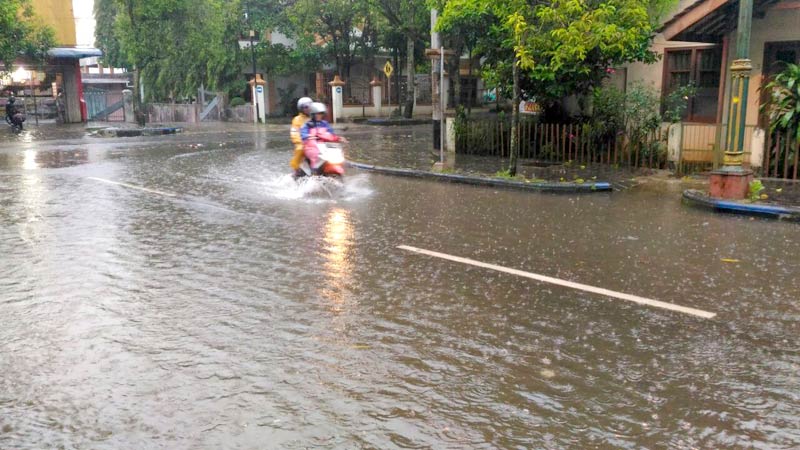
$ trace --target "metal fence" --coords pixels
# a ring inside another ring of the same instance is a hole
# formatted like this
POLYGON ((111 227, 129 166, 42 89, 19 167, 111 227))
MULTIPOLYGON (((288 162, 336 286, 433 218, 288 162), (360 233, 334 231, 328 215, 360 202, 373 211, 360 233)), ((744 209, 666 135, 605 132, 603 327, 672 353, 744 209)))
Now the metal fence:
MULTIPOLYGON (((522 120, 519 127, 520 149, 520 158, 546 162, 561 162, 572 161, 580 163, 598 163, 634 167, 663 168, 667 167, 666 135, 660 130, 633 137, 625 134, 601 135, 598 130, 587 124, 574 124, 540 123, 536 120, 522 120)), ((456 152, 463 154, 504 157, 509 157, 511 133, 510 119, 498 118, 461 119, 456 122, 456 152)))
POLYGON ((90 121, 124 122, 125 120, 123 95, 121 91, 89 90, 84 91, 84 97, 87 107, 88 117, 90 121))
MULTIPOLYGON (((704 171, 718 168, 722 165, 727 135, 727 125, 723 124, 681 123, 681 137, 678 173, 688 173, 704 171)), ((744 164, 749 166, 752 150, 753 136, 757 126, 745 126, 744 149, 744 164)))
POLYGON ((776 131, 770 135, 767 144, 764 159, 763 172, 765 176, 770 177, 798 180, 798 165, 800 157, 800 140, 798 140, 793 130, 787 131, 776 131))

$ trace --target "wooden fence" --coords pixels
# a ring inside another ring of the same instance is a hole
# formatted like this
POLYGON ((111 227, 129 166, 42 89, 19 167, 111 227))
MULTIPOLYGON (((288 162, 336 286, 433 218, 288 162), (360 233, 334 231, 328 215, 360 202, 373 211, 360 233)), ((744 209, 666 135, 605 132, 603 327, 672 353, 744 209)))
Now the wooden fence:
POLYGON ((798 165, 800 157, 800 140, 797 139, 794 131, 778 131, 769 135, 764 157, 763 174, 766 177, 780 178, 798 180, 798 165))
MULTIPOLYGON (((554 124, 540 123, 535 120, 522 120, 519 127, 520 147, 520 158, 548 162, 561 162, 572 161, 580 163, 599 163, 633 167, 664 168, 667 164, 666 139, 660 129, 635 139, 623 134, 601 136, 589 124, 554 124)), ((510 120, 499 118, 462 119, 456 122, 456 153, 475 155, 505 157, 509 157, 511 132, 510 120)))

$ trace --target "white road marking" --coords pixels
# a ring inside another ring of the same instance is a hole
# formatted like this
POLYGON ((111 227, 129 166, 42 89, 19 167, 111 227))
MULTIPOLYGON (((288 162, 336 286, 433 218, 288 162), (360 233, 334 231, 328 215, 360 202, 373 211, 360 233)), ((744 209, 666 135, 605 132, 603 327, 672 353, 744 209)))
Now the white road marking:
POLYGON ((88 177, 88 179, 114 185, 116 185, 132 189, 168 197, 176 197, 176 194, 155 190, 150 189, 139 186, 129 184, 100 178, 92 177, 88 177))
POLYGON ((515 275, 543 282, 580 290, 636 303, 691 315, 708 319, 714 318, 717 314, 693 308, 641 297, 583 284, 542 275, 509 268, 497 265, 437 252, 409 246, 401 245, 396 248, 416 253, 461 263, 515 275))

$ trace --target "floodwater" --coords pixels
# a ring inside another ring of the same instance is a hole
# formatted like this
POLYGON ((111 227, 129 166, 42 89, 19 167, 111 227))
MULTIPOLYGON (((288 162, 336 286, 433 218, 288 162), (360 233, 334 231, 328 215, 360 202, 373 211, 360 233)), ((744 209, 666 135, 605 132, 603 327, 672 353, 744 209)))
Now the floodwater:
MULTIPOLYGON (((351 171, 343 184, 309 182, 298 186, 285 175, 290 152, 283 127, 264 132, 230 131, 130 140, 105 140, 75 136, 58 141, 0 138, 0 192, 0 449, 488 448, 800 448, 800 242, 797 225, 713 214, 681 206, 678 194, 640 190, 579 196, 527 193, 432 182, 351 171), (710 311, 718 316, 707 320, 399 250, 398 245, 413 246, 710 311)), ((408 152, 408 141, 380 137, 381 129, 348 129, 354 151, 408 152)), ((423 136, 427 127, 394 131, 423 136)))

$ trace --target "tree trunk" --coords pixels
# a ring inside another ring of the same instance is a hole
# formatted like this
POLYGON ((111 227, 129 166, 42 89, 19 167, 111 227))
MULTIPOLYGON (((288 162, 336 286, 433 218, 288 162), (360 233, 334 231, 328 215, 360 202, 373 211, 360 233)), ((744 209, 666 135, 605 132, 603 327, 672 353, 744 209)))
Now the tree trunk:
POLYGON ((516 177, 519 149, 519 113, 520 91, 520 85, 518 59, 515 54, 512 68, 513 84, 512 113, 510 147, 509 174, 516 177))
POLYGON ((346 102, 351 96, 352 98, 351 91, 351 70, 353 57, 349 56, 345 61, 344 73, 342 74, 344 78, 345 83, 344 90, 344 96, 343 101, 346 102))
POLYGON ((405 107, 403 117, 410 119, 412 116, 414 107, 415 91, 415 65, 414 38, 409 34, 406 38, 407 42, 406 43, 407 47, 406 52, 406 73, 407 81, 405 107))

